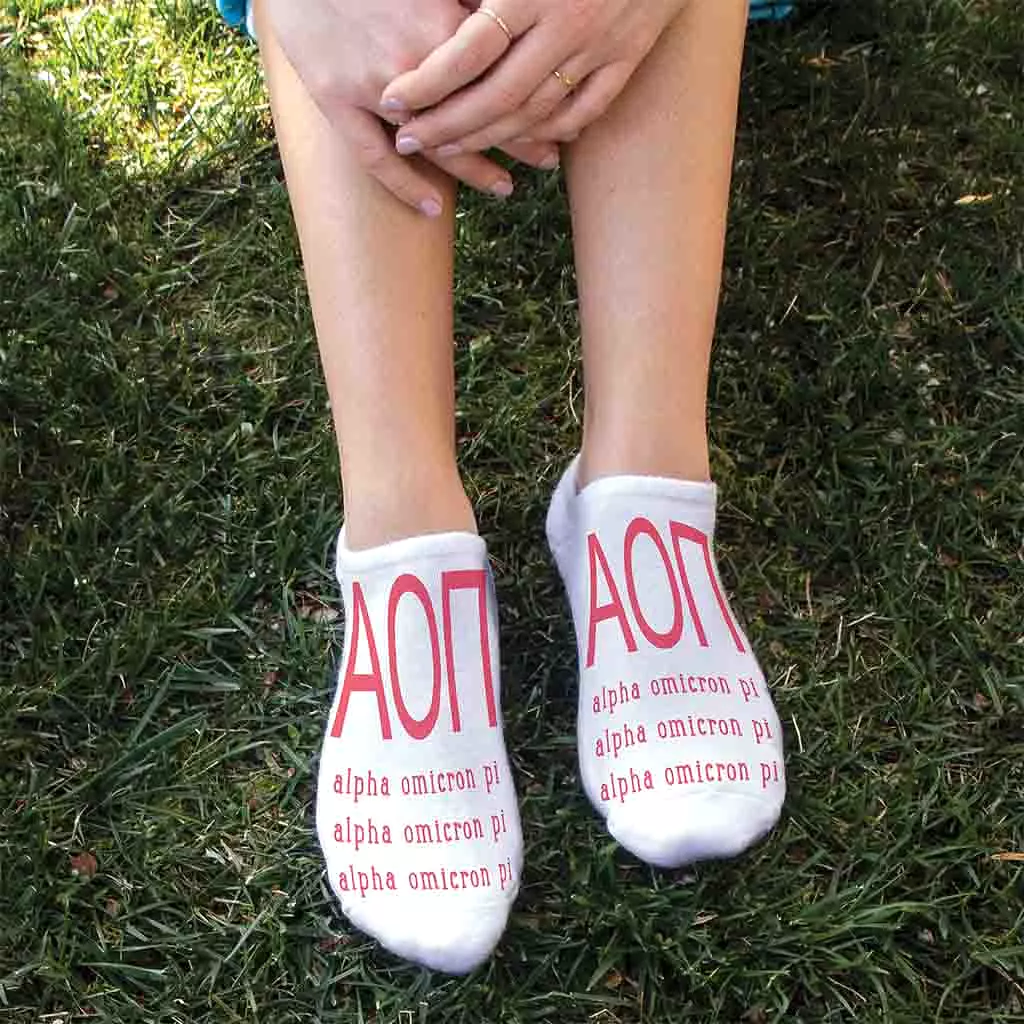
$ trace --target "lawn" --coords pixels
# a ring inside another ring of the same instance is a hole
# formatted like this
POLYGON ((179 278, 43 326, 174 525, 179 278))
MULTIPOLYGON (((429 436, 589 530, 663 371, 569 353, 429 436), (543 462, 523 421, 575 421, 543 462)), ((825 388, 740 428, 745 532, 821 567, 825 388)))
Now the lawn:
POLYGON ((601 830, 576 781, 574 659, 567 611, 541 535, 546 498, 579 437, 581 397, 574 285, 561 184, 528 172, 510 203, 468 198, 459 219, 457 354, 461 464, 495 560, 502 611, 506 728, 521 794, 527 851, 523 892, 496 958, 467 979, 453 980, 400 963, 345 925, 330 901, 311 827, 315 762, 338 649, 338 591, 327 566, 340 517, 336 460, 295 239, 254 51, 196 0, 0 2, 0 1022, 508 1024, 1024 1022, 1024 15, 1017 0, 898 0, 833 4, 754 31, 747 59, 727 274, 712 385, 714 469, 722 491, 722 568, 762 659, 786 729, 790 798, 778 831, 742 859, 669 874, 625 856, 601 830))

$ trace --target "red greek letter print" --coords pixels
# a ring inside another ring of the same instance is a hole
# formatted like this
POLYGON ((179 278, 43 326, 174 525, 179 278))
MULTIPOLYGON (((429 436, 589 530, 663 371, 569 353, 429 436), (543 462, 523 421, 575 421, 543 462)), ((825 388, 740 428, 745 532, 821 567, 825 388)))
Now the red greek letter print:
POLYGON ((596 647, 596 633, 598 624, 609 619, 614 619, 618 622, 628 653, 635 653, 637 649, 636 641, 629 624, 621 597, 610 570, 606 556, 596 534, 591 532, 587 538, 589 566, 589 617, 588 640, 585 667, 590 668, 594 662, 596 647), (610 601, 603 605, 597 605, 597 576, 599 566, 610 595, 610 601))
POLYGON ((461 719, 456 682, 451 599, 454 590, 477 590, 477 600, 481 662, 484 692, 490 728, 497 728, 497 712, 493 668, 491 661, 488 625, 487 592, 488 580, 486 570, 455 570, 442 573, 442 611, 448 692, 451 710, 452 732, 457 733, 461 731, 461 719))
POLYGON ((429 593, 421 580, 412 574, 402 574, 395 581, 391 589, 388 606, 388 629, 389 663, 392 692, 398 716, 409 737, 419 740, 427 738, 433 730, 439 714, 441 693, 441 677, 440 648, 436 618, 429 593), (422 720, 416 719, 409 711, 402 694, 398 669, 396 623, 398 606, 401 599, 406 593, 415 596, 419 601, 425 613, 431 648, 431 657, 433 673, 431 703, 426 715, 422 720))
POLYGON ((661 649, 671 649, 679 642, 683 627, 683 607, 669 553, 657 529, 651 521, 643 517, 637 517, 630 524, 626 532, 624 542, 624 561, 627 592, 636 622, 642 634, 654 646, 661 649), (671 626, 666 632, 661 633, 652 628, 646 619, 640 606, 633 569, 633 549, 637 538, 643 535, 650 538, 654 543, 665 567, 666 576, 671 589, 673 605, 673 618, 671 626))
POLYGON ((728 628, 738 651, 742 654, 746 652, 741 636, 733 620, 718 581, 711 555, 709 538, 705 533, 691 526, 670 520, 669 527, 685 597, 694 622, 700 644, 705 647, 710 646, 700 620, 684 563, 681 545, 683 541, 693 543, 702 549, 706 571, 722 617, 728 628))
POLYGON ((372 692, 376 694, 383 739, 392 739, 384 692, 384 687, 376 645, 361 585, 354 581, 352 595, 352 624, 349 642, 349 653, 340 701, 331 732, 333 739, 341 736, 349 700, 352 692, 372 692), (356 673, 355 668, 363 628, 366 633, 371 669, 370 673, 356 673))

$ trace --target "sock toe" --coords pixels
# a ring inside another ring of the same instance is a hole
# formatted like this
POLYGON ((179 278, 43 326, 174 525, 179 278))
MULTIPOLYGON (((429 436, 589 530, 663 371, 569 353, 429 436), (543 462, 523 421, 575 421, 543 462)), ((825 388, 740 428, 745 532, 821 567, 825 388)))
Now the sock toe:
POLYGON ((505 929, 511 908, 511 903, 495 903, 485 907, 463 909, 441 915, 425 913, 417 930, 420 938, 405 956, 430 968, 455 975, 467 975, 487 960, 497 945, 505 929))
POLYGON ((363 909, 342 903, 343 912, 350 922, 396 956, 431 969, 458 976, 469 974, 487 960, 499 943, 507 924, 513 900, 492 901, 485 905, 451 909, 439 915, 433 907, 404 908, 401 914, 394 917, 385 917, 369 907, 363 909), (389 927, 391 923, 399 925, 395 930, 389 927))
POLYGON ((770 831, 779 818, 782 804, 753 798, 741 793, 707 793, 680 797, 666 802, 638 801, 635 805, 612 809, 607 820, 608 831, 620 844, 642 860, 659 867, 675 868, 701 861, 731 858, 745 851, 770 831))

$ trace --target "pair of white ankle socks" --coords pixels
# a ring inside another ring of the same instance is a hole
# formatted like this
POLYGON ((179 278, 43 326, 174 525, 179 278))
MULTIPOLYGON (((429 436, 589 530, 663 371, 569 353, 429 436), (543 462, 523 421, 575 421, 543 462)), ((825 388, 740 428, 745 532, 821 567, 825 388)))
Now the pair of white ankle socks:
MULTIPOLYGON (((503 740, 496 603, 485 543, 473 533, 430 534, 358 552, 346 549, 343 530, 336 555, 346 612, 344 644, 338 682, 321 754, 317 798, 317 830, 332 888, 351 922, 406 959, 451 973, 466 973, 487 958, 499 940, 521 883, 522 841, 514 784, 503 740)), ((767 833, 778 819, 785 792, 781 728, 759 665, 724 593, 714 560, 715 485, 643 476, 606 477, 578 490, 573 462, 555 491, 547 521, 548 540, 567 590, 579 646, 578 748, 582 785, 613 837, 642 860, 664 868, 738 854, 767 833)))

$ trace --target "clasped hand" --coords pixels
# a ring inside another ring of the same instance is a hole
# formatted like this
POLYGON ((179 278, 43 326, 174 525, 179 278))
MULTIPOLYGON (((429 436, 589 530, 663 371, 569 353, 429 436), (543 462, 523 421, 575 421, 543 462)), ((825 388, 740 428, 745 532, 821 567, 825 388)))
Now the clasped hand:
MULTIPOLYGON (((272 31, 317 104, 346 140, 364 168, 400 199, 431 216, 441 212, 443 198, 419 164, 406 158, 418 154, 458 180, 491 194, 506 195, 513 189, 509 173, 482 152, 499 147, 515 159, 539 167, 556 167, 559 143, 571 141, 607 110, 686 0, 489 0, 484 4, 471 0, 316 0, 264 0, 260 31, 272 31)), ((743 2, 739 0, 702 0, 706 2, 743 2)))

